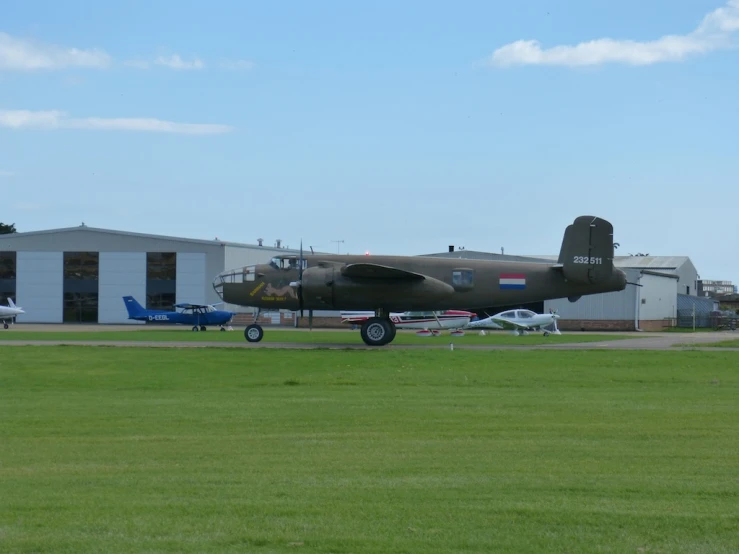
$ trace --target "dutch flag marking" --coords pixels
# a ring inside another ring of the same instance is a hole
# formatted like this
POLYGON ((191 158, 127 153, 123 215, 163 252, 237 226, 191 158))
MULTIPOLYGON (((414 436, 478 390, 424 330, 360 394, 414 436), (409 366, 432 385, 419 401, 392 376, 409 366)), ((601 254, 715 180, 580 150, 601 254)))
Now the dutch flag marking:
POLYGON ((526 285, 526 278, 525 274, 513 273, 515 274, 500 274, 499 279, 499 283, 500 289, 525 289, 526 285))

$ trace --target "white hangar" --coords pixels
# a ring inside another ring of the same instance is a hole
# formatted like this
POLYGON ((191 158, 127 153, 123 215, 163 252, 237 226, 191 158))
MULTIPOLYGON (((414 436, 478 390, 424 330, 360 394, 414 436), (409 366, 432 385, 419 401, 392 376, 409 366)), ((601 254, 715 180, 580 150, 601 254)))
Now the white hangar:
MULTIPOLYGON (((172 309, 175 302, 214 303, 221 301, 212 288, 212 280, 225 269, 266 262, 276 254, 298 253, 280 246, 280 241, 273 247, 251 244, 181 238, 119 231, 83 226, 0 235, 0 299, 4 304, 9 296, 27 312, 17 318, 18 322, 39 323, 83 322, 98 323, 130 323, 122 297, 130 294, 149 309, 172 309)), ((235 311, 241 311, 232 306, 226 307, 235 311)))
POLYGON ((556 310, 561 318, 559 328, 573 330, 630 330, 659 331, 677 322, 679 301, 684 296, 697 297, 698 272, 688 256, 615 256, 614 265, 624 271, 630 284, 623 291, 584 296, 575 302, 570 302, 566 299, 544 301, 544 311, 556 310))

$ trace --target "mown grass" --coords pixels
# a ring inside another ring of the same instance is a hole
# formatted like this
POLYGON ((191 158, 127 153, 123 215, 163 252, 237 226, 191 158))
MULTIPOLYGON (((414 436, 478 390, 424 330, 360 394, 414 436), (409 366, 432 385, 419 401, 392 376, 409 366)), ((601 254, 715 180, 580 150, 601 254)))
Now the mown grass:
MULTIPOLYGON (((179 329, 161 329, 85 331, 27 331, 15 329, 0 333, 0 345, 2 340, 93 341, 156 341, 245 343, 243 329, 237 327, 232 331, 209 330, 205 332, 193 332, 186 328, 179 329)), ((417 336, 414 331, 403 330, 398 332, 392 344, 446 344, 451 340, 467 344, 482 345, 486 344, 503 345, 528 345, 591 342, 637 338, 644 336, 613 335, 607 334, 600 335, 572 333, 545 337, 540 333, 532 333, 526 336, 516 336, 504 331, 490 332, 481 337, 477 331, 467 332, 461 337, 451 337, 446 329, 437 337, 427 337, 417 336)), ((273 343, 278 342, 350 344, 363 344, 358 330, 290 330, 265 328, 263 342, 273 343)))
POLYGON ((739 518, 739 482, 736 477, 739 448, 739 356, 732 352, 526 351, 336 351, 149 349, 96 347, 17 347, 0 345, 0 546, 3 553, 30 552, 400 552, 411 553, 448 552, 614 552, 736 553, 739 518))

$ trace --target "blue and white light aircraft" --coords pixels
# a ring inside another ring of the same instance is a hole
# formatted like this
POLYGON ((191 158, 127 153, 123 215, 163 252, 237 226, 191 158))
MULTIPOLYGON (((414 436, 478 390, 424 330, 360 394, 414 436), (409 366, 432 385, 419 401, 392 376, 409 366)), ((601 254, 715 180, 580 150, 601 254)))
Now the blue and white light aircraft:
POLYGON ((208 326, 219 325, 221 331, 226 331, 224 325, 229 324, 236 312, 218 310, 212 305, 204 305, 185 303, 176 304, 174 308, 180 308, 182 311, 149 310, 140 305, 132 296, 124 296, 123 299, 130 319, 141 321, 161 323, 172 323, 192 326, 192 331, 205 331, 208 326))

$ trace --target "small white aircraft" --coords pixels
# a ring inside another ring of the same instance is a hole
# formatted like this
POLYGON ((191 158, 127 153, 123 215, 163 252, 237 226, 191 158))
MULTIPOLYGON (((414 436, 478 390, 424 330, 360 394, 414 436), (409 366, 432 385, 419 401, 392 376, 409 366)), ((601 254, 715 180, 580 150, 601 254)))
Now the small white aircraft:
MULTIPOLYGON (((417 334, 423 336, 438 336, 441 329, 450 329, 452 335, 459 336, 465 334, 460 330, 465 327, 475 315, 471 312, 459 310, 447 310, 443 311, 433 311, 423 312, 411 311, 399 313, 391 312, 390 317, 397 329, 418 329, 417 334)), ((366 319, 374 316, 374 312, 368 311, 341 311, 342 323, 357 324, 361 325, 366 319)))
POLYGON ((542 330, 545 337, 551 334, 562 334, 557 327, 557 320, 560 316, 553 312, 549 314, 538 314, 534 311, 523 309, 505 311, 486 318, 470 322, 464 329, 499 329, 510 330, 517 335, 527 335, 529 330, 542 330), (554 327, 552 330, 544 329, 550 326, 554 327))
POLYGON ((8 320, 14 322, 16 316, 25 313, 23 309, 19 307, 17 307, 11 298, 8 298, 8 307, 0 305, 0 321, 3 321, 3 326, 5 330, 9 328, 8 320))

